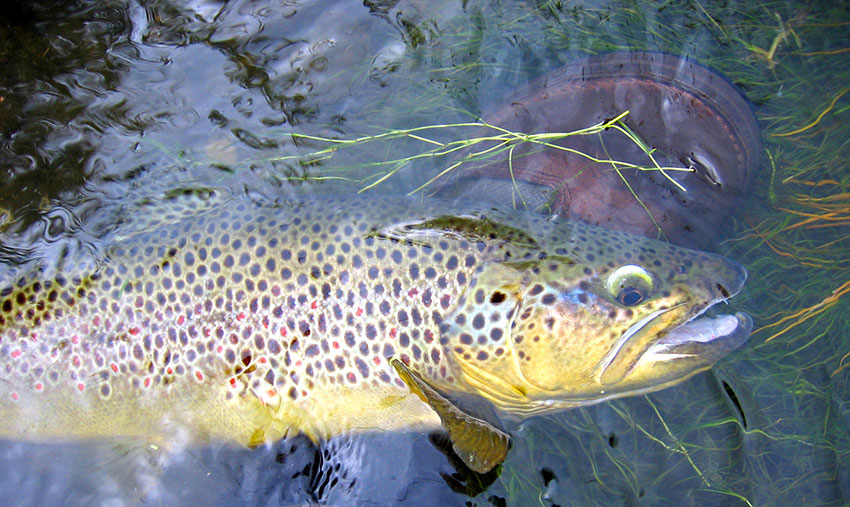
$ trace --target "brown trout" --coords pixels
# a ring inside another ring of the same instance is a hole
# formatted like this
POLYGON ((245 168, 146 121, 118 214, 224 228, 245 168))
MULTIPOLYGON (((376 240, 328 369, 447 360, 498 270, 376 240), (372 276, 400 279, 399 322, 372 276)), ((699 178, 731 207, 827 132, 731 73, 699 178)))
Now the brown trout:
POLYGON ((536 214, 492 209, 484 205, 362 197, 331 198, 264 204, 238 199, 166 220, 154 220, 112 237, 100 251, 25 268, 7 268, 0 303, 0 438, 46 441, 133 437, 164 443, 178 431, 198 443, 214 440, 253 445, 301 432, 316 440, 351 431, 446 428, 460 456, 476 470, 487 471, 505 457, 507 434, 455 401, 459 395, 487 400, 500 413, 517 418, 662 389, 706 369, 747 340, 752 324, 747 314, 701 316, 709 307, 738 293, 747 277, 743 266, 720 256, 578 223, 556 221, 536 214))

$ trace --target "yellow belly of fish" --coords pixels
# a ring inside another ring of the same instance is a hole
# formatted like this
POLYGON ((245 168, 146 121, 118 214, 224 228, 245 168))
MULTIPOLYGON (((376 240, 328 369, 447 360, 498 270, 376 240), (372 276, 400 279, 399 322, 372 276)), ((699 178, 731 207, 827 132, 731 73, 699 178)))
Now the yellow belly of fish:
POLYGON ((123 391, 120 381, 114 383, 115 391, 109 402, 105 403, 95 395, 72 397, 58 392, 48 393, 29 402, 7 406, 0 414, 0 437, 38 441, 96 440, 104 436, 140 440, 168 447, 176 441, 186 443, 230 442, 240 445, 253 446, 301 433, 315 440, 352 432, 392 431, 404 429, 426 431, 439 429, 439 417, 423 402, 406 388, 367 389, 355 387, 332 387, 314 390, 310 397, 295 401, 269 393, 249 393, 227 397, 228 387, 187 390, 177 389, 160 391, 143 396, 131 390, 123 391))

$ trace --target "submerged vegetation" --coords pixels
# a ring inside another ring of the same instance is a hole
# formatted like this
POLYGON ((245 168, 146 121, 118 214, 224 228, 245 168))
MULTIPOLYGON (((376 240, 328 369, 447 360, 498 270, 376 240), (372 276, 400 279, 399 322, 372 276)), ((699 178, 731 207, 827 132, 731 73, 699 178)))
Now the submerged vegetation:
MULTIPOLYGON (((738 501, 745 504, 784 503, 842 503, 841 492, 850 482, 850 438, 846 429, 850 414, 850 176, 850 87, 850 11, 837 4, 735 3, 723 7, 699 1, 682 5, 668 1, 600 10, 545 1, 533 9, 494 4, 486 16, 508 26, 516 36, 550 51, 597 52, 628 49, 650 49, 694 56, 723 73, 746 93, 755 105, 765 143, 761 171, 751 183, 751 196, 729 224, 725 243, 715 247, 746 264, 751 274, 744 299, 732 303, 752 313, 757 325, 749 346, 712 372, 676 388, 639 399, 624 400, 537 420, 525 425, 497 484, 481 495, 482 500, 501 494, 510 499, 537 499, 542 503, 581 499, 593 503, 605 498, 669 502, 686 495, 696 501, 738 501), (705 54, 694 50, 699 41, 688 36, 689 27, 713 45, 705 54)), ((474 45, 484 54, 492 36, 488 27, 477 33, 454 32, 446 27, 441 34, 447 49, 458 54, 474 45)), ((378 168, 362 184, 371 188, 408 165, 404 157, 378 168)), ((434 142, 423 137, 418 140, 435 146, 423 156, 439 157, 476 140, 434 142)), ((454 78, 487 71, 469 63, 444 70, 454 78)), ((500 132, 514 141, 540 142, 519 133, 500 132)), ((455 164, 437 163, 445 171, 463 169, 455 164)), ((393 135, 419 135, 409 130, 395 130, 393 135)), ((507 140, 499 149, 511 149, 507 140)))
MULTIPOLYGON (((380 93, 361 87, 366 110, 322 116, 308 94, 278 91, 264 73, 262 58, 233 57, 232 81, 261 88, 263 96, 286 112, 286 119, 254 132, 239 125, 220 129, 204 148, 167 146, 161 138, 143 135, 139 144, 162 156, 150 165, 158 171, 204 167, 224 175, 257 175, 262 183, 297 193, 371 192, 428 193, 444 178, 492 156, 510 154, 521 142, 550 147, 565 136, 592 135, 612 127, 629 136, 620 116, 576 132, 540 133, 510 131, 477 119, 487 105, 504 99, 491 83, 518 88, 539 75, 581 56, 624 50, 657 51, 690 56, 727 76, 753 103, 764 141, 760 172, 751 179, 748 196, 725 224, 724 240, 710 248, 745 264, 751 276, 742 294, 729 303, 753 316, 756 328, 748 344, 710 371, 669 390, 530 420, 514 430, 514 446, 494 483, 461 472, 446 478, 452 488, 474 496, 475 503, 501 505, 599 504, 606 502, 778 504, 845 504, 850 481, 850 123, 850 9, 845 3, 790 1, 675 2, 671 1, 565 2, 554 0, 455 2, 382 2, 366 0, 369 11, 390 21, 401 35, 403 49, 388 46, 343 68, 327 67, 332 80, 345 80, 348 91, 370 82, 380 93)), ((163 24, 180 9, 156 1, 146 42, 187 44, 199 35, 168 33, 163 24)), ((8 198, 0 206, 0 230, 7 230, 24 218, 8 198)), ((127 190, 101 174, 104 195, 120 187, 121 197, 134 197, 139 184, 127 190)), ((305 50, 303 68, 316 70, 324 57, 305 50)), ((634 167, 608 159, 617 170, 667 170, 660 166, 634 167)), ((209 113, 215 127, 229 125, 222 114, 209 113)), ((55 201, 35 203, 44 217, 55 201)), ((204 179, 212 188, 220 182, 204 179)))
MULTIPOLYGON (((480 104, 467 92, 495 73, 519 84, 540 61, 555 62, 608 51, 648 50, 690 55, 728 76, 753 102, 765 143, 760 171, 751 182, 749 197, 727 222, 726 240, 713 248, 744 263, 751 273, 744 295, 731 303, 752 314, 757 324, 749 345, 710 372, 671 390, 535 419, 523 425, 498 480, 487 490, 470 489, 482 503, 549 503, 619 501, 672 502, 684 496, 696 503, 737 501, 747 505, 781 503, 842 503, 842 492, 850 483, 850 268, 850 62, 850 12, 845 5, 828 3, 744 2, 723 3, 629 2, 599 8, 558 1, 470 3, 452 19, 418 10, 420 17, 399 22, 412 60, 430 59, 430 71, 414 75, 368 113, 373 130, 362 134, 310 133, 293 130, 279 132, 273 144, 287 153, 261 156, 230 164, 228 169, 271 164, 279 181, 332 183, 343 189, 427 192, 438 179, 473 162, 512 150, 519 142, 546 145, 567 135, 593 135, 606 128, 621 128, 621 116, 574 133, 516 133, 476 120, 480 104), (514 42, 505 50, 501 34, 511 32, 514 42), (524 54, 522 66, 511 59, 524 54), (427 77, 430 87, 413 79, 427 77), (403 185, 392 178, 403 173, 403 185), (435 116, 449 121, 434 123, 435 116)), ((366 73, 377 73, 374 60, 366 73)))

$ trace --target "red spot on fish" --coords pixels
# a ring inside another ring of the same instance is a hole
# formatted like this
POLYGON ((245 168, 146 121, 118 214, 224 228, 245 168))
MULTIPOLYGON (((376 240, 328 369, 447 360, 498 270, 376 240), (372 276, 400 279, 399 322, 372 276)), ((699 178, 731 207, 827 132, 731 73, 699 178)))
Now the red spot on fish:
POLYGON ((14 350, 11 354, 12 357, 15 358, 19 357, 20 356, 22 352, 19 350, 14 350))
POLYGON ((173 370, 170 366, 169 368, 166 369, 168 370, 166 370, 168 374, 173 374, 173 370))
POLYGON ((129 333, 134 336, 139 334, 141 328, 135 327, 129 329, 129 333))
POLYGON ((81 362, 78 356, 74 356, 72 362, 74 366, 79 367, 81 363, 81 362))
POLYGON ((196 371, 195 373, 196 377, 199 381, 203 381, 203 375, 200 371, 196 371))
POLYGON ((301 396, 304 397, 308 396, 307 395, 307 392, 304 390, 301 391, 301 396))
POLYGON ((433 341, 434 337, 433 332, 430 330, 425 330, 424 337, 425 335, 425 341, 426 343, 430 343, 433 341))
POLYGON ((99 316, 95 316, 92 321, 93 326, 98 327, 100 326, 101 320, 99 316))
POLYGON ((235 377, 231 377, 229 382, 232 387, 235 387, 236 385, 236 379, 235 377))
POLYGON ((183 315, 180 315, 177 320, 177 324, 180 325, 181 325, 184 323, 185 319, 183 315))
POLYGON ((86 386, 82 383, 78 383, 77 386, 77 387, 80 392, 84 391, 85 387, 86 386))
POLYGON ((314 309, 315 309, 319 306, 318 305, 317 301, 313 301, 311 304, 311 308, 314 309))
POLYGON ((14 392, 11 394, 11 398, 16 401, 20 400, 19 399, 18 393, 14 392))
POLYGON ((332 344, 333 348, 335 349, 339 349, 340 347, 339 342, 335 341, 332 344))
POLYGON ((267 392, 267 396, 272 397, 276 395, 277 394, 275 390, 273 389, 268 389, 267 392))
POLYGON ((354 383, 356 382, 356 378, 354 374, 352 373, 348 373, 347 376, 348 381, 352 383, 354 383))
POLYGON ((267 330, 269 326, 269 322, 268 317, 264 317, 262 323, 263 327, 267 330))
POLYGON ((268 360, 264 357, 261 357, 257 360, 261 363, 266 363, 267 361, 268 360))
POLYGON ((380 365, 381 361, 381 358, 379 357, 375 357, 374 356, 373 361, 375 364, 376 365, 380 365))
POLYGON ((245 313, 244 312, 240 312, 236 317, 237 320, 240 321, 244 320, 246 317, 245 313))
POLYGON ((356 312, 356 316, 361 316, 363 312, 363 310, 362 308, 358 308, 356 312))
POLYGON ((280 334, 282 337, 286 337, 287 335, 287 331, 285 326, 281 326, 280 330, 280 334))
POLYGON ((218 354, 223 352, 223 346, 219 345, 216 350, 218 354))
POLYGON ((400 359, 405 365, 409 366, 410 364, 410 359, 408 355, 406 354, 402 354, 400 359))
POLYGON ((118 373, 119 369, 117 364, 113 363, 111 365, 111 370, 112 368, 113 372, 118 373))
POLYGON ((210 329, 205 327, 203 330, 203 333, 205 337, 209 337, 211 335, 211 331, 210 329))
POLYGON ((152 380, 148 377, 149 378, 145 378, 144 385, 146 388, 150 387, 151 381, 152 380))
POLYGON ((397 334, 397 329, 394 327, 393 326, 390 330, 390 337, 392 338, 396 338, 397 334))
POLYGON ((301 360, 297 360, 295 365, 298 367, 300 367, 302 365, 302 361, 301 360))
POLYGON ((79 339, 78 335, 73 335, 71 340, 73 344, 79 344, 79 339))
POLYGON ((43 384, 41 383, 36 383, 35 388, 37 389, 35 390, 41 391, 43 388, 43 384))
POLYGON ((412 298, 419 294, 417 293, 419 292, 417 288, 413 288, 408 291, 408 296, 412 298))

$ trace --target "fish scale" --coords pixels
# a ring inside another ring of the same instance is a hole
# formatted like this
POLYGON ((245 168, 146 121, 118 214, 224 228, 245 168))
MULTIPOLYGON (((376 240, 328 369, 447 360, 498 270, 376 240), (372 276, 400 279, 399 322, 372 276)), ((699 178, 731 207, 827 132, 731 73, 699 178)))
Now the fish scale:
POLYGON ((264 209, 245 202, 232 203, 150 232, 141 232, 112 247, 102 267, 90 273, 66 274, 58 280, 19 283, 17 288, 4 291, 2 356, 12 358, 3 366, 7 377, 20 372, 7 396, 23 404, 50 391, 64 391, 105 401, 128 393, 116 392, 115 381, 141 396, 165 386, 171 392, 209 382, 226 387, 225 399, 255 397, 270 405, 281 396, 293 401, 309 398, 318 385, 386 386, 407 391, 385 359, 394 355, 423 364, 428 375, 448 375, 435 333, 442 313, 451 308, 471 277, 475 263, 467 244, 439 241, 436 248, 394 242, 378 246, 369 222, 385 214, 358 201, 324 201, 331 211, 305 204, 264 209))
POLYGON ((646 313, 677 304, 687 306, 693 316, 718 299, 740 289, 742 268, 722 257, 573 223, 556 223, 542 216, 471 205, 401 199, 326 198, 265 205, 239 198, 160 221, 153 219, 108 240, 101 256, 62 260, 61 269, 37 268, 0 292, 0 435, 34 440, 125 436, 168 439, 180 428, 196 439, 220 439, 251 445, 300 431, 316 439, 351 430, 438 428, 440 420, 399 376, 388 359, 397 358, 440 390, 473 393, 521 413, 516 396, 532 396, 541 389, 578 393, 578 405, 595 396, 586 381, 618 336, 646 313), (627 261, 652 267, 661 290, 642 310, 620 307, 598 294, 599 280, 627 261), (589 319, 577 314, 564 319, 559 305, 572 304, 596 313, 589 319), (576 384, 567 384, 554 361, 560 361, 575 372, 576 384), (561 382, 530 373, 541 360, 561 382))

